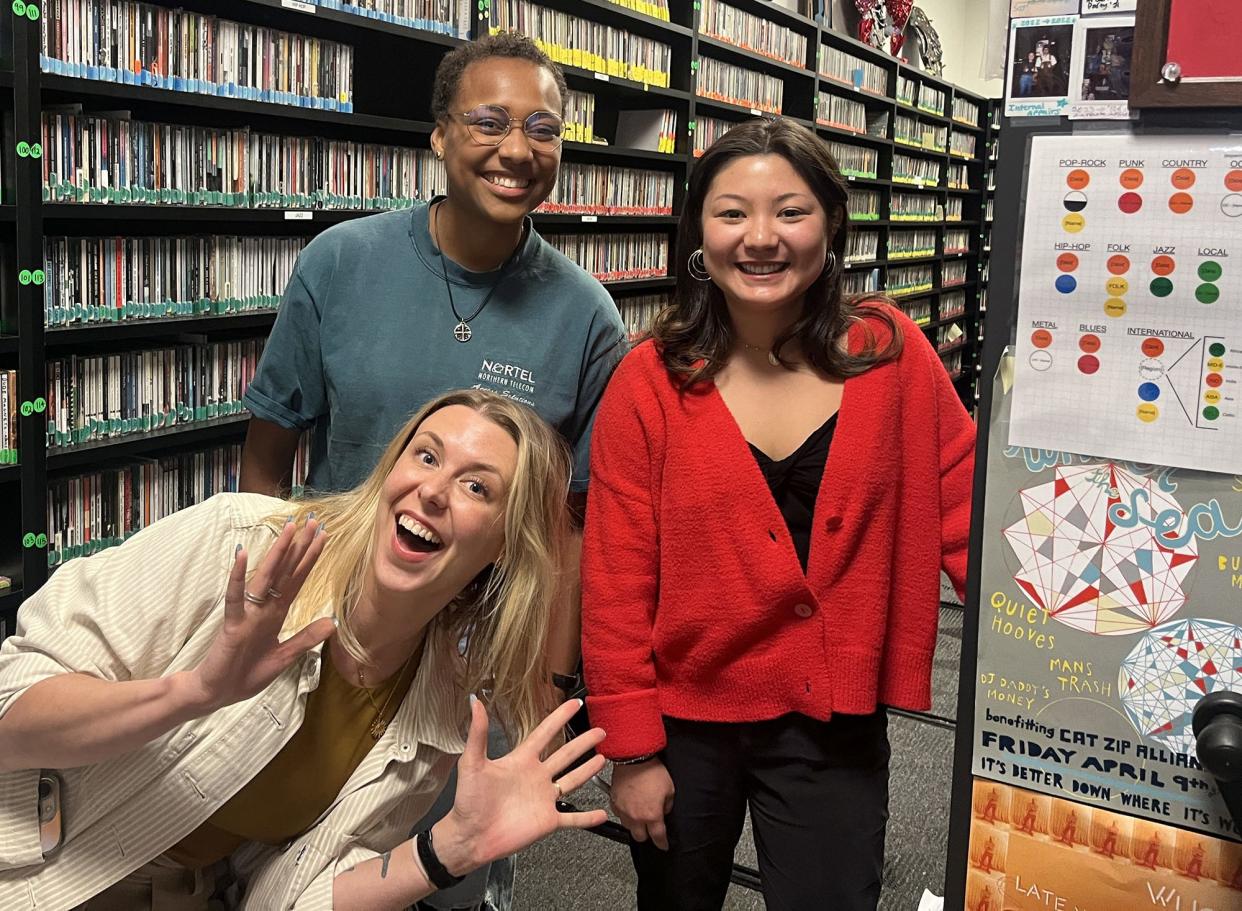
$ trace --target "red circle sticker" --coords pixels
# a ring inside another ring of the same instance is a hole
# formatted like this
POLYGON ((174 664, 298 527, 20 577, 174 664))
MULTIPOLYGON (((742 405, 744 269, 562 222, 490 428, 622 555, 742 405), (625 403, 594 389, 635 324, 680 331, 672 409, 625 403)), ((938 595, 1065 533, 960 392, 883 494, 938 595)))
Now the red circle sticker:
POLYGON ((1141 170, 1133 168, 1125 169, 1120 175, 1119 182, 1123 188, 1133 190, 1141 186, 1144 178, 1141 170))
POLYGON ((1187 193, 1180 192, 1172 195, 1169 200, 1168 204, 1170 210, 1176 214, 1184 214, 1190 211, 1193 207, 1194 202, 1192 196, 1187 193))
POLYGON ((1071 189, 1080 190, 1086 187, 1090 181, 1090 176, 1087 171, 1080 169, 1076 169, 1069 172, 1066 180, 1067 184, 1071 189))
POLYGON ((1117 254, 1109 257, 1107 261, 1107 268, 1109 272, 1115 275, 1121 275, 1126 273, 1130 266, 1129 258, 1121 254, 1117 254))
POLYGON ((1064 252, 1058 255, 1056 262, 1058 269, 1063 272, 1072 272, 1079 266, 1079 258, 1073 252, 1064 252))
POLYGON ((1045 329, 1038 329, 1031 335, 1031 340, 1033 345, 1038 348, 1047 348, 1051 344, 1053 339, 1051 333, 1045 329))
POLYGON ((1128 192, 1121 195, 1118 200, 1118 207, 1123 213, 1130 214, 1136 213, 1141 209, 1143 201, 1139 194, 1132 192, 1128 192))
POLYGON ((1223 382, 1222 374, 1217 373, 1208 373, 1206 377, 1206 382, 1208 386, 1215 388, 1221 386, 1223 382))
POLYGON ((1178 189, 1188 189, 1193 186, 1196 180, 1196 173, 1192 169, 1186 168, 1178 168, 1171 176, 1171 182, 1174 187, 1178 189))
POLYGON ((1175 269, 1175 261, 1170 257, 1166 255, 1161 255, 1156 257, 1152 260, 1151 267, 1153 273, 1160 276, 1166 276, 1172 273, 1175 269))
POLYGON ((1083 353, 1092 354, 1098 351, 1101 346, 1101 341, 1099 337, 1093 334, 1084 334, 1079 341, 1079 346, 1083 353))
POLYGON ((1144 340, 1141 345, 1141 349, 1144 355, 1152 358, 1157 357, 1163 353, 1164 349, 1164 343, 1158 338, 1152 337, 1144 340))
POLYGON ((1242 170, 1232 170, 1225 175, 1224 181, 1226 188, 1232 191, 1237 191, 1242 190, 1242 170))
POLYGON ((1081 372, 1088 375, 1096 373, 1100 368, 1100 362, 1096 357, 1090 354, 1084 354, 1078 361, 1078 367, 1081 372))

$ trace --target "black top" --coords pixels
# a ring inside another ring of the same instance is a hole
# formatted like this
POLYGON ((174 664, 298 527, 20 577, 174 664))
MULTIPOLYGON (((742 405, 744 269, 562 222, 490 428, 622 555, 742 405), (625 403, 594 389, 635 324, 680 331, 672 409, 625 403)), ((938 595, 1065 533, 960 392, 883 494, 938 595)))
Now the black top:
POLYGON ((778 461, 772 459, 752 444, 748 444, 771 491, 773 497, 785 521, 804 573, 807 569, 812 525, 815 504, 823 476, 830 447, 837 421, 835 412, 790 455, 778 461))

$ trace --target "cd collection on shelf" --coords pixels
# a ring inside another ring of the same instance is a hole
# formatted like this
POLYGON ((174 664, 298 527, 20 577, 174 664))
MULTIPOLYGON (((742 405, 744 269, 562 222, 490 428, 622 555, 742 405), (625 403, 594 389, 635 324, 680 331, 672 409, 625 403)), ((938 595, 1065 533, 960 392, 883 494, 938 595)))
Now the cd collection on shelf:
POLYGON ((781 114, 783 106, 784 81, 776 77, 753 71, 710 57, 701 57, 696 84, 696 92, 700 97, 748 108, 757 113, 781 114))
POLYGON ((928 291, 934 288, 934 268, 929 265, 909 265, 889 270, 886 292, 894 296, 928 291))
POLYGON ((259 337, 231 341, 209 342, 95 355, 73 355, 46 361, 47 413, 47 441, 49 448, 73 446, 243 413, 241 399, 255 371, 265 340, 259 337))
POLYGON ((601 74, 664 88, 669 88, 672 68, 672 49, 670 45, 576 16, 543 7, 528 0, 491 0, 487 8, 489 32, 517 31, 532 37, 541 50, 557 63, 589 70, 601 74))
POLYGON ((935 196, 926 194, 894 191, 891 198, 891 219, 895 221, 909 221, 930 222, 942 220, 940 205, 935 196))
POLYGON ((940 359, 951 379, 956 380, 961 373, 962 369, 962 351, 960 347, 950 353, 942 354, 940 359))
POLYGON ((828 126, 865 135, 868 131, 867 108, 863 103, 834 94, 822 92, 819 94, 816 118, 819 125, 828 126))
POLYGON ((52 113, 43 115, 43 197, 45 201, 99 203, 377 210, 408 207, 417 199, 427 199, 446 188, 444 166, 429 150, 310 137, 265 134, 243 129, 215 129, 68 113, 52 113))
POLYGON ((944 116, 947 94, 942 90, 934 87, 924 82, 919 86, 916 106, 919 110, 939 116, 944 116))
POLYGON ((929 301, 925 300, 903 301, 900 304, 902 311, 914 322, 919 325, 925 325, 931 322, 931 305, 929 301))
POLYGON ((863 294, 878 291, 880 287, 880 272, 877 267, 869 270, 852 272, 848 272, 843 276, 842 287, 843 292, 847 294, 863 294))
POLYGON ((699 22, 700 33, 706 36, 800 68, 805 67, 807 58, 807 37, 802 34, 769 19, 746 12, 718 0, 702 0, 699 22))
POLYGON ((943 245, 945 254, 956 254, 969 252, 970 246, 970 230, 959 228, 947 228, 944 233, 943 245))
POLYGON ((854 230, 847 233, 846 250, 846 264, 869 263, 879 258, 879 233, 875 231, 854 230))
POLYGON ((565 140, 575 142, 594 142, 595 96, 587 92, 569 90, 564 100, 564 108, 565 140))
POLYGON ((880 192, 875 190, 868 190, 856 189, 851 187, 848 191, 848 212, 850 221, 874 221, 879 220, 883 217, 881 209, 882 202, 880 192))
POLYGON ((672 215, 674 176, 672 172, 634 169, 623 167, 563 162, 554 191, 537 211, 552 214, 637 215, 672 215))
POLYGON ((971 159, 975 158, 976 136, 953 129, 950 133, 950 153, 957 156, 971 159))
POLYGON ((830 140, 826 143, 842 174, 865 179, 874 179, 878 178, 879 154, 878 150, 854 146, 846 143, 830 140))
POLYGON ((124 0, 59 0, 47 4, 47 12, 42 18, 42 69, 54 74, 333 111, 352 112, 353 47, 340 43, 222 19, 215 16, 124 0))
POLYGON ((305 5, 318 7, 358 15, 411 29, 449 35, 464 39, 469 37, 471 12, 475 9, 473 4, 459 0, 364 0, 354 3, 343 0, 308 0, 305 5))
POLYGON ((960 346, 960 340, 963 335, 962 326, 957 321, 944 325, 938 326, 936 330, 936 346, 938 351, 942 353, 960 346))
POLYGON ((18 434, 20 411, 18 392, 17 371, 13 369, 0 369, 0 465, 8 465, 17 464, 19 460, 18 434))
POLYGON ((923 157, 916 157, 895 152, 893 156, 892 169, 892 180, 896 183, 902 183, 923 186, 935 187, 939 185, 941 174, 941 162, 931 158, 923 157))
POLYGON ((949 319, 961 316, 965 313, 966 303, 965 293, 961 291, 954 291, 940 296, 940 319, 949 319))
POLYGON ((937 231, 928 229, 926 230, 895 230, 890 232, 888 244, 888 259, 906 259, 935 256, 937 252, 937 231))
POLYGON ((225 315, 276 309, 306 238, 293 237, 253 237, 208 235, 200 236, 96 237, 45 237, 44 319, 47 328, 127 321, 225 315))
POLYGON ((944 216, 944 220, 950 222, 956 222, 963 220, 964 206, 964 200, 959 196, 950 196, 945 200, 944 216))
POLYGON ((669 237, 667 233, 642 232, 635 233, 598 234, 552 233, 544 235, 546 240, 602 283, 667 276, 669 263, 669 237))
POLYGON ((827 45, 821 44, 818 57, 818 71, 821 76, 860 91, 882 97, 887 94, 888 74, 881 66, 864 60, 844 50, 827 45))
POLYGON ((947 185, 949 189, 969 190, 970 188, 967 165, 961 163, 949 162, 947 168, 947 185))
POLYGON ((941 282, 941 286, 944 287, 963 284, 966 280, 968 264, 965 260, 959 260, 955 261, 947 261, 942 264, 941 282))
POLYGON ((972 126, 978 126, 980 109, 979 105, 961 95, 955 95, 952 104, 952 119, 956 122, 972 126))
POLYGON ((641 339, 649 330, 656 315, 671 303, 671 295, 667 293, 656 293, 627 296, 617 299, 617 305, 631 342, 641 339))
POLYGON ((736 126, 736 122, 705 116, 698 116, 692 127, 694 157, 701 157, 704 152, 731 128, 736 126))

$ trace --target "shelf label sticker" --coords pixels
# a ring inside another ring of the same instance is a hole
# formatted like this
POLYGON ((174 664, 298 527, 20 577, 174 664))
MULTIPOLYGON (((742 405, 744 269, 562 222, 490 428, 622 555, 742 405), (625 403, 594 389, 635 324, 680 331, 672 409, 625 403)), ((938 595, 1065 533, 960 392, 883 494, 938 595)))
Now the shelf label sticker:
POLYGON ((750 112, 753 116, 762 116, 762 112, 759 110, 751 107, 750 112))
POLYGON ((308 210, 286 210, 284 213, 284 220, 313 220, 313 212, 308 210))
POLYGON ((609 82, 610 80, 610 75, 605 73, 596 72, 593 74, 594 78, 600 81, 609 82))
POLYGON ((281 0, 282 7, 306 13, 313 14, 316 12, 316 8, 312 3, 304 2, 301 0, 281 0))
POLYGON ((585 223, 594 223, 598 221, 598 216, 594 215, 581 215, 581 221, 585 223))
POLYGON ((12 7, 11 6, 13 13, 19 16, 24 16, 26 13, 26 4, 21 0, 13 0, 12 7))

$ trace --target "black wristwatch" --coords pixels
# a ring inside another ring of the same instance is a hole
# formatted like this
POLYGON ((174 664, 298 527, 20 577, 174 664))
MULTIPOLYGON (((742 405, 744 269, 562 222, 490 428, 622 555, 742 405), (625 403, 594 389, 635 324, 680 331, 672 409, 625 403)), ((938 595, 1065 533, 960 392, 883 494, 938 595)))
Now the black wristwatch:
POLYGON ((432 832, 430 828, 416 835, 415 840, 417 856, 430 882, 438 890, 446 889, 462 882, 465 876, 454 876, 446 868, 435 853, 432 836, 432 832))

